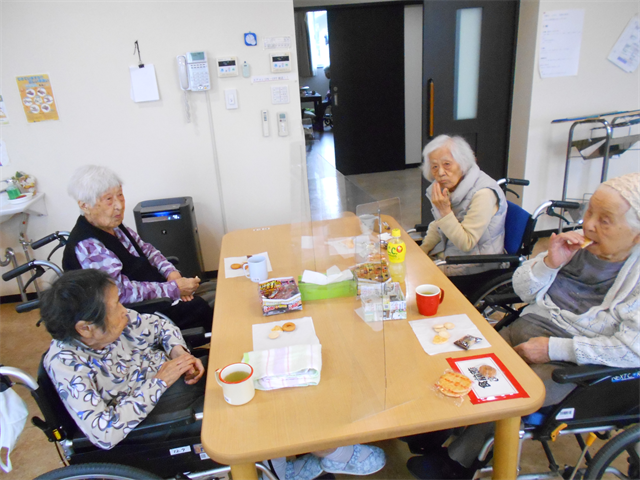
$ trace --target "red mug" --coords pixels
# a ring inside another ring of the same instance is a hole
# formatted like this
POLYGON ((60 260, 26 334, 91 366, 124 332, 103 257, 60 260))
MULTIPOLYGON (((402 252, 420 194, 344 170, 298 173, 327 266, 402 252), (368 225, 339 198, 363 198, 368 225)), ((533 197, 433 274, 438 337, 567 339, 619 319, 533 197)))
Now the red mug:
POLYGON ((444 290, 434 285, 426 284, 416 287, 416 301, 419 313, 425 316, 432 316, 436 314, 439 306, 442 302, 445 294, 444 290))

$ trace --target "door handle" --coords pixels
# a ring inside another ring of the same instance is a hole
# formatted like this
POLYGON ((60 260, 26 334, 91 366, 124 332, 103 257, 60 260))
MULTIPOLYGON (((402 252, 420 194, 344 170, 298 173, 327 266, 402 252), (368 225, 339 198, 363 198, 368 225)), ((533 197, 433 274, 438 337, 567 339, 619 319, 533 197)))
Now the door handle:
POLYGON ((333 106, 338 106, 338 94, 336 93, 334 93, 333 98, 333 106))
POLYGON ((433 79, 429 79, 429 97, 430 107, 429 130, 429 134, 432 139, 434 132, 434 94, 435 88, 433 79))

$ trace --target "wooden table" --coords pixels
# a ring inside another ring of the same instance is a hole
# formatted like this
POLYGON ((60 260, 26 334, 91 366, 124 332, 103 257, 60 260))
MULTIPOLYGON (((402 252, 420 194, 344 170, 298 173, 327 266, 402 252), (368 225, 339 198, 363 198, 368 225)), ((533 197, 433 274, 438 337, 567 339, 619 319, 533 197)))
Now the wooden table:
MULTIPOLYGON (((355 261, 330 254, 325 240, 361 234, 357 216, 309 224, 296 224, 231 232, 223 237, 211 346, 202 433, 204 450, 216 461, 231 465, 235 479, 257 478, 253 462, 346 445, 376 441, 408 435, 497 420, 493 478, 516 478, 519 418, 536 410, 542 405, 545 391, 542 382, 487 323, 403 230, 403 238, 407 246, 406 281, 408 319, 382 322, 383 328, 376 332, 353 312, 360 305, 353 297, 305 302, 302 311, 267 317, 262 316, 257 286, 246 278, 224 278, 224 258, 268 251, 273 267, 270 277, 298 276, 305 268, 323 272, 334 263, 344 269, 355 261), (473 405, 467 399, 461 407, 437 396, 430 388, 447 367, 446 357, 469 356, 465 350, 432 356, 425 354, 407 321, 420 318, 415 302, 414 287, 424 283, 438 284, 447 292, 437 316, 467 313, 492 346, 486 349, 474 350, 474 354, 495 353, 508 368, 530 397, 473 405), (316 386, 256 392, 255 398, 247 404, 237 407, 226 404, 213 375, 215 369, 240 360, 243 353, 252 350, 252 324, 299 318, 311 316, 322 347, 323 365, 320 384, 316 386), (300 248, 302 236, 313 236, 313 249, 300 248)), ((389 217, 392 227, 398 224, 389 217)))

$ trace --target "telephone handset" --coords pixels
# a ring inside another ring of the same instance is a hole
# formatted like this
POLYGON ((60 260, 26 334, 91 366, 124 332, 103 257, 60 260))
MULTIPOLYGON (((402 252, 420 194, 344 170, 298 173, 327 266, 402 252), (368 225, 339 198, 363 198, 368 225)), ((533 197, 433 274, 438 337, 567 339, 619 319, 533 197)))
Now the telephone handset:
POLYGON ((179 74, 180 88, 185 91, 204 91, 210 89, 210 83, 208 65, 205 52, 189 52, 184 55, 177 56, 178 70, 179 74))

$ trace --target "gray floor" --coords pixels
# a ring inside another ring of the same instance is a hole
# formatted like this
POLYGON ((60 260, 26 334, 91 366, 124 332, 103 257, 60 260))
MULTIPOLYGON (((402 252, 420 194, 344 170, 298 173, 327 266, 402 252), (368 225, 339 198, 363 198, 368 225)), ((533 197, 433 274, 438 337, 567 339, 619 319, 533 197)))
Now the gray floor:
POLYGON ((335 169, 335 155, 332 131, 315 132, 316 140, 307 146, 307 166, 312 220, 336 218, 344 211, 356 212, 357 206, 366 203, 390 199, 397 197, 400 202, 400 215, 394 215, 404 229, 412 228, 416 223, 420 223, 421 173, 420 168, 410 168, 398 171, 344 176, 335 169))

